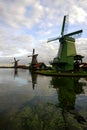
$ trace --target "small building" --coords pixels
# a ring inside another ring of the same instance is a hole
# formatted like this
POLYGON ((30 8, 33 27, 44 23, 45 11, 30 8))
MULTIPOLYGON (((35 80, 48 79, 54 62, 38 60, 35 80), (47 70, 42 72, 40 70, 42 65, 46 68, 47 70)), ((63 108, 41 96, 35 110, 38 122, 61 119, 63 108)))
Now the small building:
POLYGON ((82 63, 82 59, 85 57, 81 55, 75 55, 74 58, 74 62, 79 62, 80 65, 82 63))
POLYGON ((83 63, 82 59, 85 57, 81 55, 75 55, 74 58, 74 69, 75 71, 79 71, 80 67, 80 65, 84 64, 83 63))
POLYGON ((47 70, 48 67, 42 62, 40 62, 38 63, 33 65, 33 69, 36 70, 47 70))
POLYGON ((87 71, 87 63, 83 63, 80 67, 83 71, 87 71))

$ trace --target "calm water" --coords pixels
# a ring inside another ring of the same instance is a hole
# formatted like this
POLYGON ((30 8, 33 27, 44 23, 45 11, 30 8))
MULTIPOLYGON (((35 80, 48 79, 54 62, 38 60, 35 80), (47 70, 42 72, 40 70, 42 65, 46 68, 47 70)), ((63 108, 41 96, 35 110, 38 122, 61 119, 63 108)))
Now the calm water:
POLYGON ((87 78, 71 78, 49 77, 38 75, 32 74, 27 70, 20 69, 16 72, 12 69, 0 69, 0 130, 70 130, 87 130, 87 82, 87 78))

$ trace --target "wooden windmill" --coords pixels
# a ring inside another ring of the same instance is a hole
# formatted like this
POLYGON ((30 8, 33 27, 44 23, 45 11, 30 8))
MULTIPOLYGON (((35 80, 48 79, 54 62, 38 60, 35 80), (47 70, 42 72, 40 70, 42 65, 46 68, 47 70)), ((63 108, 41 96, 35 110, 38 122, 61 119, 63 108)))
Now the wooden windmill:
POLYGON ((54 67, 55 68, 58 70, 62 71, 66 71, 73 70, 74 68, 74 57, 76 54, 75 42, 75 38, 81 37, 80 36, 80 35, 82 32, 82 30, 80 30, 66 34, 67 29, 68 15, 66 16, 64 16, 62 27, 61 33, 61 37, 57 37, 52 39, 50 39, 46 42, 56 41, 54 40, 59 40, 60 44, 59 50, 57 55, 53 60, 52 64, 54 67))
POLYGON ((29 68, 31 71, 41 70, 45 70, 48 69, 46 65, 42 62, 38 62, 37 59, 38 54, 35 54, 35 49, 33 49, 33 51, 32 55, 27 56, 30 57, 32 57, 32 60, 30 65, 29 68))
POLYGON ((33 49, 32 55, 27 56, 29 57, 32 57, 32 59, 31 63, 29 67, 32 68, 33 68, 34 65, 38 63, 37 60, 37 58, 38 54, 35 54, 35 49, 33 49))
POLYGON ((15 56, 14 58, 14 62, 11 63, 14 63, 14 68, 17 69, 18 67, 18 61, 19 61, 21 60, 16 60, 15 56))

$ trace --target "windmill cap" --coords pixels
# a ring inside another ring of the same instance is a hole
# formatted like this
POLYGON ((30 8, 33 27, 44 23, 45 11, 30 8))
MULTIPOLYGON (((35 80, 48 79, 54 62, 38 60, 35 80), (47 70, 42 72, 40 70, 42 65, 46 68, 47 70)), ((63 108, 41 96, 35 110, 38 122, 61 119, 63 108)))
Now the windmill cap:
POLYGON ((70 41, 75 42, 75 39, 71 37, 65 36, 66 37, 62 37, 58 40, 61 41, 66 41, 66 40, 70 41))

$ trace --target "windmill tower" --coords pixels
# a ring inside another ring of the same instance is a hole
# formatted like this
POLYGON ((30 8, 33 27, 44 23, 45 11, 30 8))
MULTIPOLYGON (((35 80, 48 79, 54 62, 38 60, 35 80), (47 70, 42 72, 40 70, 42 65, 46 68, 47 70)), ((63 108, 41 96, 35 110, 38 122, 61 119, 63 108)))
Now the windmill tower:
POLYGON ((52 64, 56 70, 65 71, 73 70, 74 68, 74 57, 76 54, 75 42, 75 38, 81 37, 80 36, 80 35, 82 32, 82 30, 80 30, 66 34, 67 29, 68 15, 66 16, 64 16, 62 27, 61 33, 61 37, 57 37, 52 39, 50 39, 46 42, 56 41, 54 40, 59 40, 60 44, 59 50, 57 55, 53 60, 52 64))
POLYGON ((32 57, 32 59, 31 63, 29 67, 30 68, 32 69, 34 65, 38 63, 37 60, 37 58, 38 54, 35 54, 35 49, 33 49, 33 51, 32 55, 27 56, 30 57, 32 57))

